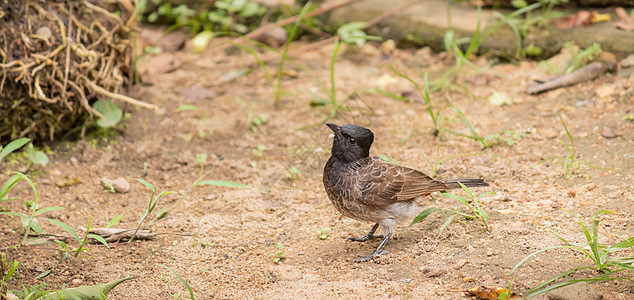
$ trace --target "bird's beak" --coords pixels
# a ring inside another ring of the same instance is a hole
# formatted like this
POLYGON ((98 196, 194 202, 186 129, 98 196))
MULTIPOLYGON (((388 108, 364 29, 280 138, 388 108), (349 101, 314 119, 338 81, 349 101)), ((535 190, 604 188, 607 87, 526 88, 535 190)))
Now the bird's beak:
POLYGON ((341 129, 340 126, 337 125, 332 123, 326 123, 326 124, 334 133, 337 138, 342 139, 343 139, 343 137, 341 133, 341 129))

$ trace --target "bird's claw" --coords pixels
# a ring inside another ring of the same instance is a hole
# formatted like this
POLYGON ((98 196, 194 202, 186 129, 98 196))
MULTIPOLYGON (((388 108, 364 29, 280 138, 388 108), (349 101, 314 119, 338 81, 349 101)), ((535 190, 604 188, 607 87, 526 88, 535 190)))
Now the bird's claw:
POLYGON ((366 262, 370 260, 374 257, 378 255, 383 255, 389 253, 386 251, 381 251, 377 253, 375 252, 369 255, 361 255, 357 256, 360 258, 354 260, 354 262, 359 263, 366 262))

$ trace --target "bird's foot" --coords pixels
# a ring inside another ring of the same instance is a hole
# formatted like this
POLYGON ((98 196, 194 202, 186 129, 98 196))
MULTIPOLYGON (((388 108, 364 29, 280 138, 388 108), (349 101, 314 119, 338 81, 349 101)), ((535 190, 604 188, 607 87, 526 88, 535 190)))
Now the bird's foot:
POLYGON ((361 255, 357 256, 360 258, 354 260, 354 262, 359 263, 366 262, 370 260, 374 257, 378 255, 382 255, 387 254, 387 251, 383 251, 377 252, 376 251, 369 255, 361 255))
POLYGON ((376 239, 378 238, 383 239, 383 236, 381 235, 364 235, 366 236, 356 237, 351 237, 346 240, 350 241, 361 242, 365 242, 372 239, 376 239))

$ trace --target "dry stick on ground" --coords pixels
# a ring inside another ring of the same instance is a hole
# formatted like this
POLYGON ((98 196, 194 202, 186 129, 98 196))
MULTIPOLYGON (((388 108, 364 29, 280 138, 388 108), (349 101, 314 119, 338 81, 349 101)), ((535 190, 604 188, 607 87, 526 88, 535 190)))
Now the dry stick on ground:
MULTIPOLYGON (((406 9, 415 4, 419 3, 419 0, 415 0, 406 3, 371 20, 365 23, 364 29, 368 28, 386 19, 402 13, 406 9)), ((292 56, 310 51, 332 43, 335 39, 334 36, 327 39, 323 40, 295 49, 290 49, 287 56, 292 56)), ((234 63, 207 65, 202 65, 199 67, 208 68, 231 68, 248 66, 259 62, 256 59, 252 57, 246 61, 243 61, 234 63)), ((281 58, 280 53, 272 53, 260 58, 261 62, 269 62, 281 58)), ((264 26, 265 28, 271 24, 264 26)))

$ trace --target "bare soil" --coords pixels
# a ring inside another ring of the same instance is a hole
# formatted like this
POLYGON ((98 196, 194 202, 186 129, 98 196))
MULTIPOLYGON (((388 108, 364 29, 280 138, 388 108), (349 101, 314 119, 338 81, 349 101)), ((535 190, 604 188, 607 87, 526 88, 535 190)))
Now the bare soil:
MULTIPOLYGON (((124 214, 117 228, 134 228, 148 203, 149 190, 131 178, 143 178, 158 188, 182 193, 161 199, 156 211, 172 207, 166 219, 151 226, 155 239, 111 245, 111 250, 94 243, 86 251, 57 265, 59 254, 56 243, 6 249, 8 261, 20 260, 19 275, 9 282, 11 290, 45 281, 49 288, 73 287, 105 282, 131 275, 140 276, 113 289, 110 299, 172 299, 171 294, 189 295, 177 278, 156 264, 168 265, 189 282, 198 299, 412 298, 417 299, 464 299, 462 290, 480 286, 505 287, 510 269, 525 256, 536 250, 562 243, 547 230, 551 229, 573 242, 584 242, 582 230, 569 212, 574 213, 590 227, 592 213, 609 209, 617 214, 600 216, 600 241, 611 245, 633 235, 634 122, 621 119, 633 113, 634 91, 631 79, 606 75, 594 81, 533 96, 525 94, 529 80, 545 74, 534 62, 488 65, 485 59, 473 61, 480 70, 465 67, 458 80, 471 94, 453 90, 448 97, 450 103, 462 111, 482 137, 516 129, 523 135, 512 147, 504 143, 484 150, 473 140, 441 131, 437 157, 431 120, 422 101, 414 96, 408 103, 367 91, 378 86, 395 94, 416 94, 413 86, 390 71, 387 63, 421 83, 425 70, 437 74, 454 64, 427 50, 397 50, 389 56, 382 55, 378 45, 342 49, 336 64, 337 101, 345 106, 331 121, 338 124, 355 123, 368 127, 376 134, 372 155, 385 155, 396 163, 432 173, 425 156, 433 162, 463 154, 482 153, 445 160, 437 170, 439 178, 482 177, 492 186, 474 189, 474 193, 496 192, 481 201, 490 218, 490 233, 479 222, 457 219, 439 234, 446 217, 437 212, 415 226, 397 228, 398 239, 390 241, 385 248, 389 253, 363 264, 353 263, 356 256, 372 252, 379 242, 353 243, 345 239, 367 233, 371 225, 342 217, 327 200, 320 175, 331 145, 330 130, 322 125, 297 129, 324 121, 330 110, 309 105, 311 93, 326 96, 321 84, 329 88, 329 65, 332 45, 305 52, 286 64, 280 105, 275 107, 273 89, 258 65, 242 66, 238 63, 252 58, 246 53, 218 51, 216 44, 203 54, 194 54, 188 46, 180 52, 159 54, 165 58, 146 68, 145 84, 138 87, 134 96, 162 107, 156 112, 134 109, 119 131, 120 135, 56 144, 48 166, 29 170, 40 192, 40 206, 63 206, 67 209, 44 215, 75 227, 86 226, 91 216, 93 227, 104 227, 115 215, 124 214), (600 169, 583 166, 566 179, 563 166, 552 161, 533 166, 545 158, 568 154, 562 141, 568 141, 558 116, 559 110, 574 138, 578 160, 587 160, 600 169), (209 156, 203 167, 204 179, 232 180, 253 188, 191 187, 202 171, 195 156, 203 152, 209 156), (133 188, 126 194, 105 192, 100 179, 125 177, 133 188), (506 93, 514 102, 509 106, 494 106, 487 100, 494 91, 506 93), (81 184, 59 188, 55 183, 66 176, 81 178, 81 184), (283 243, 286 258, 274 263, 275 242, 283 243), (293 165, 302 172, 295 181, 284 176, 293 165), (266 122, 259 126, 250 125, 254 117, 266 114, 266 122), (326 239, 319 239, 317 230, 330 226, 326 239), (251 151, 259 145, 266 146, 260 158, 251 151), (41 280, 34 277, 54 266, 52 273, 41 280), (198 110, 178 111, 180 105, 194 105, 198 110), (355 91, 360 96, 347 98, 355 91)), ((512 277, 512 289, 518 294, 567 269, 592 264, 571 250, 552 250, 527 261, 512 277)), ((588 286, 606 299, 634 299, 634 282, 615 280, 588 286)), ((2 216, 1 238, 3 247, 19 244, 22 232, 18 218, 2 216)), ((469 134, 457 114, 447 108, 444 128, 469 134)), ((23 182, 9 196, 30 200, 33 194, 23 182)), ((5 163, 0 181, 8 180, 7 170, 21 169, 18 162, 5 163)), ((441 208, 455 208, 456 201, 435 195, 441 208)), ((67 233, 42 220, 45 231, 63 236, 67 233)), ((430 99, 439 106, 444 105, 445 92, 437 92, 430 99)), ((20 200, 4 204, 11 211, 24 211, 20 200)), ((590 271, 575 276, 598 276, 590 271)), ((630 272, 620 276, 634 278, 630 272)))

